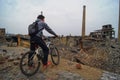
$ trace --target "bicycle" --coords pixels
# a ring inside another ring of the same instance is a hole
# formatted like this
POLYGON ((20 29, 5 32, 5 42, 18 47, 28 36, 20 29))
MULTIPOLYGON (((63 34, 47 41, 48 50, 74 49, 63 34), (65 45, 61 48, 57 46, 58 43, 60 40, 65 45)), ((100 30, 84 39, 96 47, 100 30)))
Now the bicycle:
MULTIPOLYGON (((41 61, 44 56, 42 49, 40 47, 39 48, 37 44, 36 49, 34 53, 31 58, 30 57, 29 59, 33 59, 32 60, 32 61, 34 65, 33 69, 29 69, 30 67, 28 65, 28 60, 29 62, 28 58, 28 54, 29 56, 30 51, 26 52, 22 57, 20 61, 20 69, 23 74, 27 76, 32 76, 37 73, 40 67, 41 63, 40 61, 41 61)), ((46 44, 49 49, 49 54, 51 57, 51 61, 52 59, 53 64, 58 65, 60 61, 60 57, 57 47, 53 44, 49 38, 46 38, 47 40, 46 44)))

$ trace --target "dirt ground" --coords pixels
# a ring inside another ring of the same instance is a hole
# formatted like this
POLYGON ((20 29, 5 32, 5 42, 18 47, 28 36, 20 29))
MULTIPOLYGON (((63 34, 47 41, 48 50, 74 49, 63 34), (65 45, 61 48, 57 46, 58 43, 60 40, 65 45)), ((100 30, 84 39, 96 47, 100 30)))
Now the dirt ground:
MULTIPOLYGON (((44 78, 44 75, 46 79, 44 80, 57 80, 58 76, 59 76, 58 73, 63 71, 67 71, 73 73, 78 74, 83 78, 86 80, 96 80, 100 79, 100 78, 102 75, 103 70, 98 69, 90 67, 85 65, 79 64, 81 67, 80 69, 76 68, 76 65, 78 65, 78 63, 74 62, 61 58, 60 60, 60 64, 56 66, 52 64, 48 67, 45 71, 41 72, 42 71, 42 67, 40 67, 40 69, 37 74, 36 74, 33 76, 29 78, 23 75, 20 70, 19 65, 21 55, 22 57, 21 53, 23 53, 29 50, 30 49, 28 49, 21 47, 4 47, 0 48, 1 50, 5 49, 3 50, 7 50, 7 51, 6 55, 3 55, 6 56, 7 55, 8 56, 9 54, 9 58, 5 57, 1 58, 1 62, 2 61, 4 62, 0 64, 0 80, 27 80, 25 79, 34 80, 40 80, 44 78)), ((51 61, 50 57, 49 60, 51 61)))
POLYGON ((57 66, 52 65, 47 69, 49 70, 45 71, 45 74, 49 77, 53 76, 56 77, 58 76, 56 74, 62 71, 67 71, 73 73, 79 74, 80 76, 86 80, 96 80, 100 79, 100 78, 102 74, 102 70, 94 68, 87 66, 79 64, 80 65, 81 65, 81 68, 79 69, 75 66, 79 63, 69 61, 65 59, 61 59, 60 64, 57 66))

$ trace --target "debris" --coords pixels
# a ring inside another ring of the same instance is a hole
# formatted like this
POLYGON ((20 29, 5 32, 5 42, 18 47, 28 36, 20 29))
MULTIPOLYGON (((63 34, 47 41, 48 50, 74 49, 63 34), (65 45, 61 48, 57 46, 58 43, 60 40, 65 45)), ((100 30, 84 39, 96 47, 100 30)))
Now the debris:
POLYGON ((82 68, 81 64, 77 63, 76 66, 77 69, 82 69, 82 68))

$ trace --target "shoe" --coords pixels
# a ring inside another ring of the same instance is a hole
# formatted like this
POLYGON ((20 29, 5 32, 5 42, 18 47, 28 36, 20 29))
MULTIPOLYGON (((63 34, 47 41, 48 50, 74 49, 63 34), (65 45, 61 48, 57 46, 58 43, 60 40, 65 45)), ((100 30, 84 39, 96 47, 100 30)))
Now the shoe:
POLYGON ((43 65, 43 71, 47 69, 50 64, 51 66, 51 62, 49 60, 46 65, 43 65))
POLYGON ((52 64, 51 63, 49 60, 47 64, 48 66, 52 64))

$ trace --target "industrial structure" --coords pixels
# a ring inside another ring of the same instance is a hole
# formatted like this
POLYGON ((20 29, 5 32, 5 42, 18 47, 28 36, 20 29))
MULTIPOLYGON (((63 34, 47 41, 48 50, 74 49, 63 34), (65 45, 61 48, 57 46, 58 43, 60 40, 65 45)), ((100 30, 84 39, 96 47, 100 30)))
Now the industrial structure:
POLYGON ((111 39, 115 38, 115 34, 114 27, 113 29, 111 24, 107 24, 109 25, 104 25, 103 24, 102 29, 94 31, 96 32, 91 32, 89 36, 92 38, 97 39, 102 39, 100 40, 105 39, 109 39, 107 38, 111 39))
POLYGON ((0 28, 0 42, 1 42, 5 41, 5 37, 6 31, 5 33, 5 28, 0 28))
POLYGON ((5 28, 0 28, 0 36, 5 36, 5 28))
POLYGON ((82 25, 82 38, 86 37, 85 36, 85 30, 86 24, 85 26, 86 22, 85 23, 86 19, 86 6, 84 4, 83 8, 83 12, 82 25))

